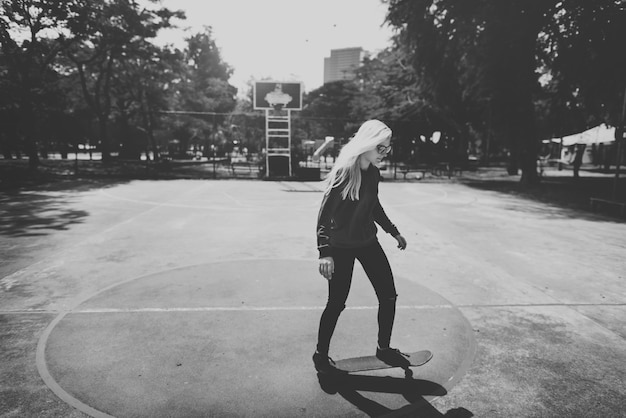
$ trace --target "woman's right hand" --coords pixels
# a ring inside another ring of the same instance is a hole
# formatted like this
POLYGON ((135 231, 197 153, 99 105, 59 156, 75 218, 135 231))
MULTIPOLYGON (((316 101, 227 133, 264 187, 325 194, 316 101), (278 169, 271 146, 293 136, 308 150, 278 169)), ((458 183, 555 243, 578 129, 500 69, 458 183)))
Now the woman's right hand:
POLYGON ((332 275, 334 272, 334 261, 332 257, 323 257, 319 259, 319 270, 320 274, 326 278, 328 280, 332 279, 332 275))

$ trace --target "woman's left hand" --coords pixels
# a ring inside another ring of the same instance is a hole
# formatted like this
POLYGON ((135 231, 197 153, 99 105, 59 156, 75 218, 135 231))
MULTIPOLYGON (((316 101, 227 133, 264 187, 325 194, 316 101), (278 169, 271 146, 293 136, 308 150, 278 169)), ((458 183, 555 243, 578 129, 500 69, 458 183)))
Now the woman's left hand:
POLYGON ((405 238, 401 235, 394 236, 398 243, 398 248, 402 250, 405 250, 407 246, 407 242, 405 238))

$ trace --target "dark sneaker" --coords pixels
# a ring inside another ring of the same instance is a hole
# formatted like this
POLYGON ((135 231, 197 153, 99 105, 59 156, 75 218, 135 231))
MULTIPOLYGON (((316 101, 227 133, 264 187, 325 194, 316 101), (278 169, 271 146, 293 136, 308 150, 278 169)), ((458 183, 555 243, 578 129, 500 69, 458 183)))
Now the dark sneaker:
POLYGON ((315 368, 319 373, 324 374, 339 373, 343 373, 343 371, 334 367, 335 362, 328 356, 315 352, 313 356, 313 360, 315 368))
POLYGON ((411 365, 408 359, 408 355, 401 352, 397 349, 391 348, 387 348, 383 349, 377 348, 376 355, 378 359, 391 366, 398 367, 407 367, 411 365))

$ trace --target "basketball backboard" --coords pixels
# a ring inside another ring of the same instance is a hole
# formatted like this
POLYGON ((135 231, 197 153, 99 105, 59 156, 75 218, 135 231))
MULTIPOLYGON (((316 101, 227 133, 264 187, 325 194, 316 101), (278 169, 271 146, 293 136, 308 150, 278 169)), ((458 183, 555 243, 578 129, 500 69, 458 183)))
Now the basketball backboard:
POLYGON ((255 110, 273 109, 302 110, 302 84, 298 82, 264 81, 256 81, 254 84, 253 94, 254 106, 255 110))

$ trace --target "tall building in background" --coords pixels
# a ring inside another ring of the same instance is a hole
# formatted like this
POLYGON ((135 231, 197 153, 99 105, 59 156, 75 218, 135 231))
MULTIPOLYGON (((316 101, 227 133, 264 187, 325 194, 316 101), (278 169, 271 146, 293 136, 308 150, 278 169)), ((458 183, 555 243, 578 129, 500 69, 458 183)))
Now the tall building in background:
POLYGON ((324 84, 335 81, 342 80, 355 79, 355 70, 359 68, 365 55, 364 50, 360 47, 354 47, 355 48, 332 49, 330 57, 324 58, 324 84))

